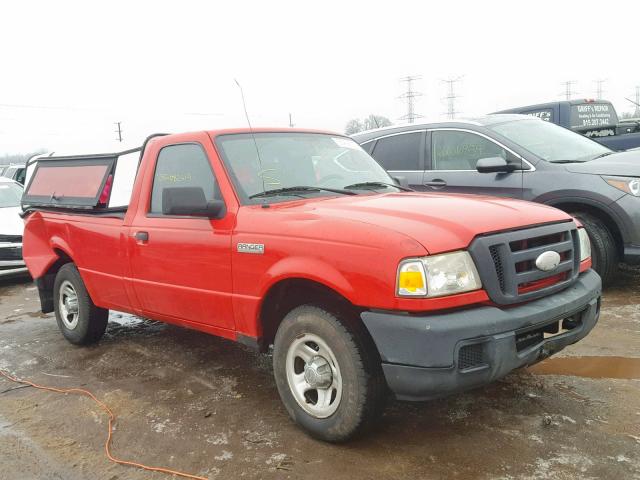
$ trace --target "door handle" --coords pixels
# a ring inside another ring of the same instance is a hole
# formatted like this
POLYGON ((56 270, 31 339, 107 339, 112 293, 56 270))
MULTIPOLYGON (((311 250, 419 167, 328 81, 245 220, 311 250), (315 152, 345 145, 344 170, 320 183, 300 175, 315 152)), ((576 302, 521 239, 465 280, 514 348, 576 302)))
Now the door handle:
POLYGON ((139 231, 134 234, 134 238, 136 239, 137 243, 144 243, 148 242, 149 238, 149 236, 148 232, 144 231, 139 231))
POLYGON ((435 189, 438 189, 446 187, 447 185, 446 181, 445 181, 441 179, 434 179, 434 180, 426 182, 425 185, 431 187, 435 189))

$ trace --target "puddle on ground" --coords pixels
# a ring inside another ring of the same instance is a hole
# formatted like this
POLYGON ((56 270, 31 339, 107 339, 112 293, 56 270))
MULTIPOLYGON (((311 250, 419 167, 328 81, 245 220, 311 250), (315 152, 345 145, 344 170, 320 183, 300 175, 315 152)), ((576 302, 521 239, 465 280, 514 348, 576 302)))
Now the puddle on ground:
POLYGON ((528 368, 528 371, 537 375, 559 375, 595 378, 632 379, 640 379, 640 358, 634 358, 611 356, 585 356, 581 357, 554 357, 547 359, 540 363, 528 368))

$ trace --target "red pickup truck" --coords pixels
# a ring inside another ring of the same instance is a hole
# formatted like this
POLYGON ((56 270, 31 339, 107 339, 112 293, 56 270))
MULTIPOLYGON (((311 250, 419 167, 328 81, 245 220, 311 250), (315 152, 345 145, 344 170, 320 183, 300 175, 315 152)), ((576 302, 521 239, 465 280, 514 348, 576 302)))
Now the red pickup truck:
POLYGON ((589 238, 572 217, 554 208, 512 199, 413 192, 399 185, 351 139, 334 133, 297 130, 244 129, 152 136, 140 149, 114 154, 40 158, 28 165, 29 177, 22 203, 25 219, 24 258, 38 286, 43 312, 54 312, 60 331, 74 345, 98 341, 105 331, 109 309, 123 311, 225 337, 266 352, 272 344, 274 376, 282 400, 291 417, 314 437, 330 441, 344 441, 376 422, 389 391, 404 400, 425 400, 487 384, 519 367, 531 365, 588 335, 599 317, 601 281, 591 268, 589 238))

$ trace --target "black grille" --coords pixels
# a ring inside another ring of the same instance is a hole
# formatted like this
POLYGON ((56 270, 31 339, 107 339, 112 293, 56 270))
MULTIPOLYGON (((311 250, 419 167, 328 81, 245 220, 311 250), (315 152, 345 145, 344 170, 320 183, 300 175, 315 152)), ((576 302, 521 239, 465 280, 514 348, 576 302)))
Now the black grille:
POLYGON ((7 260, 22 260, 22 247, 15 247, 13 248, 0 248, 0 261, 7 260))
POLYGON ((499 254, 498 247, 496 246, 490 246, 490 253, 495 266, 496 273, 497 275, 501 290, 504 291, 505 287, 504 271, 501 258, 499 254))
POLYGON ((464 370, 485 365, 483 350, 483 344, 472 344, 461 347, 459 351, 458 366, 459 370, 464 370))
POLYGON ((538 298, 556 292, 574 282, 579 272, 579 241, 576 227, 573 222, 560 223, 484 236, 474 240, 469 249, 478 269, 485 289, 494 302, 500 304, 513 304, 538 298), (536 260, 543 252, 554 251, 560 255, 560 263, 554 270, 544 271, 536 267, 536 260))
POLYGON ((21 243, 22 241, 22 236, 18 235, 1 235, 0 233, 0 243, 21 243))

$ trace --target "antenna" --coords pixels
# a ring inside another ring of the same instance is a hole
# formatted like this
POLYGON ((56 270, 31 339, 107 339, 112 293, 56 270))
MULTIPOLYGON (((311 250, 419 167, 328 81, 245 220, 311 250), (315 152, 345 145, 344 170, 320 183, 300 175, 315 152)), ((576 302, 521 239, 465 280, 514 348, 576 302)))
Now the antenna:
POLYGON ((263 193, 266 189, 264 179, 264 172, 261 158, 258 145, 253 130, 248 113, 242 86, 240 84, 237 79, 233 78, 240 91, 241 95, 242 102, 245 115, 249 128, 250 132, 255 148, 260 168, 260 173, 259 175, 261 179, 263 188, 263 193))

